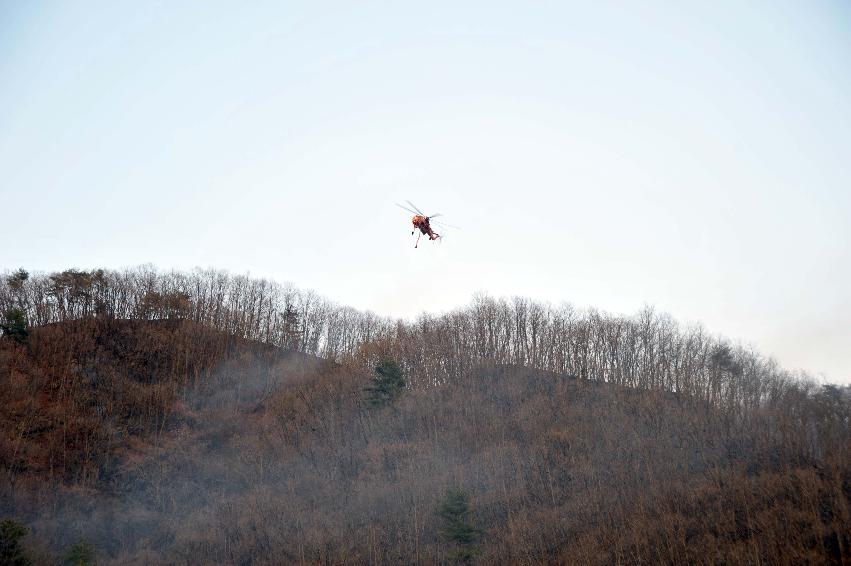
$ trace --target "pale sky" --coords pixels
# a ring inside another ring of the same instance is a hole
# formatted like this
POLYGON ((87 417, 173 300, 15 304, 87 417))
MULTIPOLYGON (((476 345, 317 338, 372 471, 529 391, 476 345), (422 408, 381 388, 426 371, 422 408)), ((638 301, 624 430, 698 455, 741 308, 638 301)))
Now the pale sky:
POLYGON ((0 269, 118 268, 151 262, 162 269, 211 267, 296 283, 341 303, 395 317, 451 310, 481 291, 632 314, 646 304, 772 355, 790 370, 800 368, 834 382, 851 383, 851 8, 847 2, 310 2, 0 2, 0 269), (392 204, 406 199, 462 228, 414 250, 409 215, 392 204))

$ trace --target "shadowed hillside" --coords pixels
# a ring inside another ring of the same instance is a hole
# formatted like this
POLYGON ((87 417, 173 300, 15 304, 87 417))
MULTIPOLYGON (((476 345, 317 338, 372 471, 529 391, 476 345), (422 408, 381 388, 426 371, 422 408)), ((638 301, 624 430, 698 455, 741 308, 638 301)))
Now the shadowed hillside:
POLYGON ((304 363, 318 364, 319 360, 230 336, 188 321, 121 321, 110 319, 82 319, 33 329, 25 346, 6 340, 0 348, 0 374, 5 386, 0 393, 0 415, 3 425, 2 463, 12 476, 38 481, 55 480, 88 486, 108 479, 114 468, 116 453, 131 446, 136 440, 155 438, 172 429, 182 416, 181 401, 189 392, 203 391, 213 386, 211 376, 227 359, 234 363, 258 359, 271 363, 299 357, 304 363))
MULTIPOLYGON (((773 369, 755 356, 712 339, 697 345, 695 336, 651 316, 632 321, 592 314, 570 318, 573 328, 553 329, 559 321, 536 304, 481 300, 469 310, 386 329, 329 362, 289 350, 190 314, 197 299, 187 294, 178 311, 162 318, 138 316, 132 321, 83 309, 64 319, 29 327, 26 339, 0 339, 2 512, 31 529, 25 546, 44 563, 52 563, 71 545, 84 539, 94 545, 100 563, 444 563, 455 561, 518 563, 842 563, 851 557, 851 410, 846 389, 816 386, 773 369), (386 358, 398 360, 407 386, 377 404, 369 399, 376 382, 375 364, 386 358), (467 542, 438 513, 453 492, 464 496, 467 542), (702 347, 707 355, 701 367, 686 354, 702 347)), ((309 323, 283 305, 278 336, 299 346, 309 323)), ((7 299, 32 314, 36 302, 8 284, 7 299)), ((249 320, 247 312, 228 309, 230 320, 249 320)))

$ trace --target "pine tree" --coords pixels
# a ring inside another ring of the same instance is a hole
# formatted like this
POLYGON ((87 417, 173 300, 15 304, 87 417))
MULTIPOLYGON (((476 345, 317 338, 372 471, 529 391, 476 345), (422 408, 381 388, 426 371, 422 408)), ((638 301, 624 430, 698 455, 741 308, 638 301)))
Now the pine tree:
POLYGON ((287 304, 283 313, 283 343, 286 348, 294 350, 300 350, 302 343, 302 329, 300 324, 298 311, 291 305, 287 304))
POLYGON ((395 400, 402 392, 406 384, 404 376, 401 368, 394 360, 387 358, 383 358, 375 368, 375 375, 372 381, 372 385, 366 389, 368 396, 368 400, 373 407, 378 407, 383 406, 395 400))
POLYGON ((24 284, 29 278, 29 273, 22 268, 21 268, 7 277, 6 281, 9 288, 12 292, 20 294, 23 290, 24 284))
POLYGON ((27 533, 27 528, 19 522, 10 519, 6 519, 0 523, 0 564, 11 566, 29 566, 33 564, 32 560, 27 554, 21 544, 21 540, 27 533))
POLYGON ((455 546, 449 554, 449 558, 454 562, 464 564, 471 562, 478 550, 476 543, 482 533, 468 521, 470 512, 467 495, 461 488, 455 487, 448 489, 438 507, 436 513, 442 521, 440 533, 447 542, 455 546))
POLYGON ((93 545, 85 541, 80 541, 69 548, 64 557, 65 562, 73 566, 94 566, 96 558, 95 549, 93 545))
POLYGON ((27 319, 25 313, 20 309, 17 308, 7 309, 3 316, 3 321, 0 325, 0 332, 9 338, 21 344, 26 344, 29 335, 27 319))

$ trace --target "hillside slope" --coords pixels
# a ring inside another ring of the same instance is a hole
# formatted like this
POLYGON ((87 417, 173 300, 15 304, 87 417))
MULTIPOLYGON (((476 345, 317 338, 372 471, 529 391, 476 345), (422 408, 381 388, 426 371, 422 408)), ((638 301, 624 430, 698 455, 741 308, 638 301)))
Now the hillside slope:
POLYGON ((820 440, 810 445, 795 427, 767 411, 732 413, 683 395, 624 387, 509 365, 479 365, 454 382, 406 390, 392 405, 375 409, 364 400, 369 373, 240 339, 188 322, 89 320, 35 328, 28 347, 0 340, 2 447, 2 512, 32 529, 28 542, 47 562, 77 540, 93 542, 101 563, 439 563, 449 561, 453 549, 435 512, 449 487, 459 487, 469 496, 470 523, 481 531, 473 555, 481 563, 842 563, 851 557, 851 478, 847 405, 824 394, 798 405, 813 413, 792 416, 820 440))

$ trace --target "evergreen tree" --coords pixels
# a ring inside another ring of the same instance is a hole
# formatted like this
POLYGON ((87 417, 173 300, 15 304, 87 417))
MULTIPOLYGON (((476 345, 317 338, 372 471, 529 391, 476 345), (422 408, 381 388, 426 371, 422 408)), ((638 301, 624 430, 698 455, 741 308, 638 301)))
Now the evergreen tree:
POLYGON ((481 532, 468 521, 470 513, 467 494, 460 488, 454 487, 447 490, 436 511, 442 522, 440 533, 446 541, 455 546, 449 554, 449 558, 454 562, 464 564, 471 562, 478 550, 476 543, 480 536, 481 532))
POLYGON ((401 368, 394 360, 387 358, 383 358, 375 368, 375 373, 370 387, 366 388, 370 404, 374 407, 378 407, 383 406, 395 400, 402 392, 406 384, 404 376, 401 368))
POLYGON ((20 269, 8 276, 6 282, 10 289, 14 292, 18 292, 22 291, 24 284, 29 278, 29 273, 21 267, 20 269))
POLYGON ((65 563, 75 566, 94 566, 96 557, 94 546, 86 541, 80 541, 69 548, 64 557, 65 563))
POLYGON ((283 313, 283 346, 289 349, 298 350, 301 348, 302 336, 302 329, 300 324, 298 311, 291 305, 287 304, 283 313))
POLYGON ((21 544, 21 540, 27 533, 27 528, 19 522, 10 519, 6 519, 0 523, 0 564, 11 566, 29 566, 33 564, 33 560, 29 557, 21 544))
POLYGON ((22 344, 26 343, 29 335, 27 319, 25 313, 21 309, 15 308, 7 310, 4 314, 2 323, 0 323, 0 331, 4 335, 13 340, 22 344))

